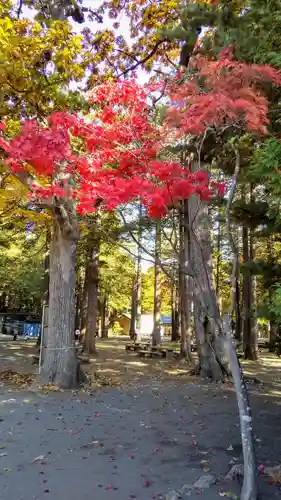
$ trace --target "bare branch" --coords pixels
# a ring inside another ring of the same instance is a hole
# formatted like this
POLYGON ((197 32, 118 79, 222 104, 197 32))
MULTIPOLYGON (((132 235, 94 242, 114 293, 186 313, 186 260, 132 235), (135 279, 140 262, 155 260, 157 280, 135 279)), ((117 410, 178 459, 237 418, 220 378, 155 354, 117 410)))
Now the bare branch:
POLYGON ((144 64, 153 57, 156 53, 159 47, 165 40, 159 40, 155 45, 153 49, 142 59, 139 60, 133 65, 129 68, 128 68, 118 75, 117 78, 124 76, 130 72, 133 71, 139 67, 139 66, 144 64))
POLYGON ((17 17, 19 20, 22 10, 23 4, 23 0, 19 0, 19 3, 17 11, 17 17))

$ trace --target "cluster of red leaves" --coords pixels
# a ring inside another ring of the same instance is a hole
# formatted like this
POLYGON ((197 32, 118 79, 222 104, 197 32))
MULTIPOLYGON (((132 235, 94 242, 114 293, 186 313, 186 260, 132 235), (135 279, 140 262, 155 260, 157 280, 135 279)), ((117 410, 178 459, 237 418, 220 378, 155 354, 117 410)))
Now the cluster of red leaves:
MULTIPOLYGON (((0 135, 0 147, 7 152, 6 166, 16 174, 33 173, 39 182, 32 185, 32 198, 70 197, 76 201, 78 211, 83 214, 95 211, 97 206, 110 210, 120 205, 140 198, 151 216, 161 216, 178 201, 196 195, 207 201, 214 193, 223 194, 223 184, 209 182, 208 174, 204 171, 190 172, 186 166, 173 162, 160 160, 160 153, 165 141, 162 130, 152 124, 148 102, 148 92, 157 88, 140 87, 134 80, 103 84, 92 92, 90 99, 94 111, 93 118, 89 119, 66 113, 56 113, 50 116, 46 125, 39 124, 35 121, 25 121, 20 134, 9 142, 0 135), (74 152, 73 144, 76 140, 81 146, 81 153, 74 152), (44 188, 40 186, 40 178, 44 177, 44 188)), ((211 61, 201 56, 195 57, 191 63, 194 75, 187 83, 170 85, 169 94, 172 103, 166 123, 168 129, 178 128, 180 134, 200 135, 208 126, 217 127, 239 124, 254 132, 266 133, 268 102, 262 91, 263 81, 269 80, 277 85, 281 85, 281 74, 269 66, 249 65, 233 60, 231 49, 223 50, 218 61, 211 61)), ((6 133, 1 123, 0 134, 6 133)))
POLYGON ((210 60, 201 55, 197 55, 192 60, 189 68, 193 70, 191 77, 184 83, 178 83, 178 80, 170 86, 169 90, 171 105, 166 123, 169 127, 178 126, 179 135, 186 134, 197 135, 202 133, 209 127, 224 127, 235 124, 239 125, 252 132, 266 134, 267 132, 266 126, 269 122, 268 117, 268 101, 263 91, 264 82, 271 82, 277 85, 281 85, 281 75, 279 71, 268 65, 250 65, 233 59, 232 47, 229 47, 221 51, 218 60, 210 60))
POLYGON ((2 136, 0 146, 5 149, 8 157, 5 164, 18 176, 23 170, 34 173, 39 182, 33 185, 31 194, 34 200, 55 197, 70 197, 76 200, 78 211, 83 214, 92 212, 101 204, 105 210, 111 210, 123 204, 140 198, 151 216, 162 216, 170 206, 174 205, 180 200, 195 194, 206 200, 223 188, 219 185, 210 182, 206 172, 200 171, 192 173, 180 163, 158 160, 162 139, 159 129, 151 123, 146 90, 133 81, 126 81, 102 85, 95 90, 89 98, 96 112, 91 120, 67 113, 56 113, 50 116, 47 125, 40 125, 34 121, 25 121, 19 135, 7 143, 2 136), (74 138, 78 138, 82 145, 80 154, 75 153, 72 146, 74 138), (40 177, 44 177, 44 187, 40 187, 40 177), (45 178, 50 179, 47 186, 45 178))

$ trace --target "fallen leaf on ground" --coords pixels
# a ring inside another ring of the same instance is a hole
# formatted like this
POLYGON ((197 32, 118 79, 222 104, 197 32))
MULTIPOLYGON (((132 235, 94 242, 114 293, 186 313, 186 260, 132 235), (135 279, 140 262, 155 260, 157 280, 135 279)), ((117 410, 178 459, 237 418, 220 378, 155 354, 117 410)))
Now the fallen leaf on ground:
POLYGON ((27 387, 31 385, 35 377, 33 374, 23 374, 15 372, 12 370, 7 370, 0 372, 0 378, 4 383, 8 383, 18 385, 23 388, 27 387))
POLYGON ((44 455, 40 455, 36 457, 32 460, 32 464, 33 463, 44 460, 45 456, 44 455))
POLYGON ((278 465, 274 467, 268 467, 264 468, 264 473, 271 478, 274 483, 278 483, 281 484, 281 465, 278 465))
POLYGON ((144 487, 148 487, 152 484, 148 481, 144 481, 143 486, 144 487))
POLYGON ((238 500, 238 496, 234 494, 233 494, 230 492, 219 492, 219 496, 224 497, 230 498, 234 500, 238 500))

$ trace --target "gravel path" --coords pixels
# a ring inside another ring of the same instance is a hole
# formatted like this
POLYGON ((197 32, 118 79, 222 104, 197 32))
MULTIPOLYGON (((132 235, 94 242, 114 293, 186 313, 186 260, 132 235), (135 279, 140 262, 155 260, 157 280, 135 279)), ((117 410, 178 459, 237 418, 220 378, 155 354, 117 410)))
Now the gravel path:
MULTIPOLYGON (((111 389, 96 390, 91 396, 84 393, 54 393, 44 396, 30 392, 23 393, 2 388, 0 394, 0 500, 26 500, 51 498, 55 500, 125 500, 133 499, 144 500, 166 498, 167 493, 187 485, 193 485, 200 476, 212 474, 219 478, 219 482, 205 490, 186 488, 182 498, 214 500, 222 497, 222 493, 238 494, 240 487, 237 481, 224 482, 223 478, 234 463, 240 463, 241 449, 235 395, 228 386, 217 387, 210 384, 177 384, 143 381, 127 390, 111 389)), ((253 386, 252 399, 254 411, 259 463, 274 465, 280 460, 281 438, 281 424, 279 400, 260 387, 253 386)), ((261 477, 261 500, 281 498, 281 490, 276 486, 270 485, 261 477)))

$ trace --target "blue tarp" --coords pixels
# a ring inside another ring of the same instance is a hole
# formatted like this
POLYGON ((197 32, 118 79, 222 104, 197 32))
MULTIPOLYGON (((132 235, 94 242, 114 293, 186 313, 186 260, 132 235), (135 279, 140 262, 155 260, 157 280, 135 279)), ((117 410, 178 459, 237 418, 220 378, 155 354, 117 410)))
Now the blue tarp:
POLYGON ((24 336, 33 337, 39 337, 40 331, 40 324, 34 323, 25 323, 24 326, 23 332, 24 336))

